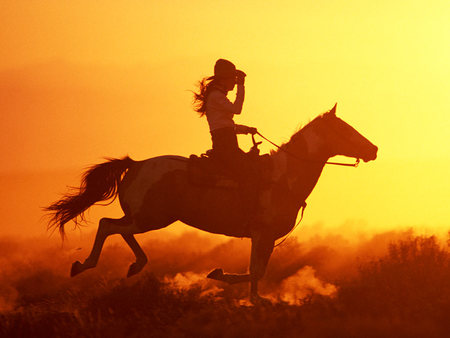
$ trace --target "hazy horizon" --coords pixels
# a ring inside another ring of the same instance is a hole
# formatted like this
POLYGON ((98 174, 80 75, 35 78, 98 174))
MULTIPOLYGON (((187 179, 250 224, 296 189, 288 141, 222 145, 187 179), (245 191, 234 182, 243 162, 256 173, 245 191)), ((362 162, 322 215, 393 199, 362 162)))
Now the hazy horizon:
MULTIPOLYGON (((211 146, 207 123, 192 110, 192 91, 202 77, 211 75, 215 60, 220 57, 229 59, 246 72, 246 96, 242 115, 235 118, 236 122, 253 126, 277 143, 285 142, 301 126, 338 103, 336 114, 379 147, 378 158, 355 169, 326 167, 308 202, 303 223, 344 228, 353 222, 373 231, 405 226, 449 228, 450 166, 449 128, 450 48, 445 43, 449 29, 447 1, 409 1, 406 7, 403 2, 381 1, 369 3, 352 0, 345 3, 322 1, 296 1, 268 2, 262 7, 251 1, 230 2, 219 5, 198 0, 195 4, 179 2, 143 3, 79 1, 72 3, 51 1, 4 2, 0 4, 1 39, 6 47, 0 57, 0 151, 3 159, 0 170, 2 211, 5 216, 0 233, 35 232, 40 226, 41 207, 58 199, 68 185, 77 185, 84 167, 103 161, 103 157, 120 157, 127 154, 138 160, 165 154, 189 155, 202 153, 211 146)), ((98 218, 109 213, 120 214, 120 210, 97 207, 91 214, 94 228, 98 218)), ((239 143, 248 150, 250 137, 240 136, 239 143)), ((268 152, 273 147, 263 142, 262 153, 268 152)))

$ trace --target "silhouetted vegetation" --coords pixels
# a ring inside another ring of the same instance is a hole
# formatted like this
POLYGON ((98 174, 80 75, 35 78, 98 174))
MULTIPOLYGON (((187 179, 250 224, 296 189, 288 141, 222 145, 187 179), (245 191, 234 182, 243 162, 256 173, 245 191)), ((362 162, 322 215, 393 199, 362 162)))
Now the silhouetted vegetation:
MULTIPOLYGON (((50 250, 41 250, 40 258, 25 260, 19 265, 3 264, 0 289, 0 335, 6 337, 213 337, 446 337, 450 331, 450 251, 434 237, 414 236, 409 232, 393 238, 384 253, 372 258, 354 256, 361 254, 347 249, 351 254, 336 267, 346 273, 337 274, 327 265, 334 257, 339 261, 339 247, 316 245, 311 246, 292 240, 283 248, 275 252, 263 291, 274 301, 272 305, 252 306, 242 297, 247 294, 247 286, 227 286, 204 279, 200 272, 212 263, 205 263, 205 256, 214 252, 217 266, 221 265, 221 256, 227 256, 228 249, 241 249, 237 240, 215 245, 208 245, 204 252, 190 252, 172 269, 158 265, 148 268, 140 275, 130 279, 118 278, 115 257, 118 247, 106 248, 103 269, 72 279, 65 276, 60 269, 71 257, 60 258, 54 269, 42 263, 55 253, 50 250), (304 291, 292 294, 293 287, 304 291), (192 273, 187 269, 189 265, 193 266, 192 273), (185 274, 176 274, 176 268, 185 274)), ((20 248, 9 241, 0 241, 0 251, 12 258, 11 252, 20 248)), ((373 239, 357 245, 368 249, 373 243, 373 239)), ((165 260, 166 264, 174 259, 173 255, 165 260)))

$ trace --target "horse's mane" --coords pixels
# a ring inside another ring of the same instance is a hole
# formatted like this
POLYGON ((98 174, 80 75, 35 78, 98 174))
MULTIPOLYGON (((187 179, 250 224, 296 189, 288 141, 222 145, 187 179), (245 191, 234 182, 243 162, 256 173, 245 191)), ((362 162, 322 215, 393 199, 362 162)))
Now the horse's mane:
MULTIPOLYGON (((289 143, 294 142, 299 137, 300 137, 302 132, 308 128, 309 128, 315 125, 321 121, 322 119, 328 112, 319 115, 305 125, 301 125, 293 134, 288 141, 282 144, 281 143, 280 149, 285 149, 289 143)), ((271 150, 271 154, 272 154, 276 151, 271 150)))

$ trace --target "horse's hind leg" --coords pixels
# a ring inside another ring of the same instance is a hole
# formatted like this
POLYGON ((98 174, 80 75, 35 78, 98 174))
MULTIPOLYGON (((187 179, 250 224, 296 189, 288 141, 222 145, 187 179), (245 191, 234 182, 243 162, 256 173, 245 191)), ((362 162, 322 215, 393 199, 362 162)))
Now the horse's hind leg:
POLYGON ((133 234, 122 234, 123 239, 125 240, 128 245, 129 245, 136 257, 136 262, 131 264, 128 271, 127 276, 128 277, 130 277, 140 272, 147 262, 148 261, 146 256, 144 252, 136 240, 133 234))
POLYGON ((133 251, 136 257, 136 262, 130 266, 129 275, 130 276, 140 271, 147 261, 147 259, 144 253, 135 239, 133 234, 141 232, 135 225, 134 223, 129 221, 126 216, 120 219, 102 218, 100 221, 93 247, 90 254, 83 264, 77 261, 72 264, 71 275, 72 277, 88 269, 95 267, 99 259, 102 248, 107 237, 113 234, 121 234, 130 247, 133 251))

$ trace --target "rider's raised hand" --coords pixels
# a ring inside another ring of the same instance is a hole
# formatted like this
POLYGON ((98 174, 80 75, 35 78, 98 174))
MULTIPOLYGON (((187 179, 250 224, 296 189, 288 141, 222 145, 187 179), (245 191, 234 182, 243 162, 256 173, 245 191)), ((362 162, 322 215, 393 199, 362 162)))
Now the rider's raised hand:
POLYGON ((236 84, 240 85, 238 84, 244 85, 245 81, 246 74, 244 74, 246 73, 240 70, 236 70, 236 84))

